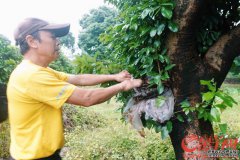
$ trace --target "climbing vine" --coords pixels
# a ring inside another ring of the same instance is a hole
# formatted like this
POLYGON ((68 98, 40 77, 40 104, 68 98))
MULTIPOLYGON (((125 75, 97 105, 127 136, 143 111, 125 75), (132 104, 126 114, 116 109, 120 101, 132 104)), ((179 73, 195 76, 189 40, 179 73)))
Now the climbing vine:
MULTIPOLYGON (((114 60, 119 62, 123 68, 128 70, 134 77, 138 78, 149 77, 153 77, 149 83, 152 85, 157 85, 158 91, 160 95, 164 90, 163 82, 167 81, 169 77, 168 71, 175 66, 171 64, 169 58, 166 54, 167 50, 165 47, 165 38, 167 32, 178 32, 178 26, 172 19, 173 11, 175 4, 173 0, 163 0, 161 1, 157 0, 151 1, 143 0, 133 1, 129 1, 122 3, 118 1, 114 1, 108 0, 118 6, 121 11, 119 17, 119 23, 108 30, 108 32, 100 37, 101 41, 108 45, 108 47, 112 49, 112 56, 114 56, 114 60)), ((127 95, 121 95, 119 98, 124 102, 129 98, 127 95)))
MULTIPOLYGON (((155 86, 157 89, 159 94, 162 94, 166 85, 168 85, 169 75, 169 71, 176 65, 171 63, 169 57, 167 56, 166 39, 168 32, 178 32, 178 24, 173 21, 173 11, 176 5, 174 0, 131 0, 127 1, 117 0, 106 0, 115 5, 119 10, 119 17, 117 25, 113 26, 104 34, 100 35, 100 40, 107 45, 115 62, 121 65, 121 68, 127 70, 136 78, 142 78, 151 77, 149 83, 149 87, 155 86)), ((218 39, 221 35, 229 31, 234 25, 238 17, 232 9, 237 2, 229 0, 229 2, 221 1, 214 1, 215 6, 211 0, 207 5, 212 6, 210 10, 204 11, 207 12, 200 20, 200 25, 196 37, 199 55, 199 56, 203 57, 207 51, 218 39), (231 21, 231 25, 227 23, 231 21)), ((184 100, 181 105, 187 116, 189 112, 197 111, 199 118, 203 118, 212 122, 219 121, 220 111, 227 106, 236 102, 226 94, 217 89, 209 82, 205 81, 201 81, 202 85, 211 86, 210 91, 203 94, 203 102, 195 107, 190 107, 189 102, 184 100), (219 99, 224 101, 221 103, 214 103, 219 99)), ((172 130, 172 125, 170 120, 163 125, 160 125, 154 121, 150 120, 144 121, 144 126, 148 128, 155 128, 156 132, 160 132, 161 131, 163 138, 172 130)), ((125 104, 132 94, 133 93, 125 92, 118 95, 118 99, 125 104)), ((180 114, 176 114, 178 120, 183 121, 183 119, 180 114)), ((158 97, 157 101, 161 101, 161 97, 158 97)), ((223 128, 224 124, 220 126, 223 128)))

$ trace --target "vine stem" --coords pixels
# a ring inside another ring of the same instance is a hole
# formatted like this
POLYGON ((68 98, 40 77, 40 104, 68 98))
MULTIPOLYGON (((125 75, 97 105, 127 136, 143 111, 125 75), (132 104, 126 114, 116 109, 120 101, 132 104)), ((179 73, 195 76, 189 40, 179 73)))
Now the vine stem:
POLYGON ((158 60, 157 62, 158 67, 159 75, 161 70, 160 68, 160 64, 158 60))

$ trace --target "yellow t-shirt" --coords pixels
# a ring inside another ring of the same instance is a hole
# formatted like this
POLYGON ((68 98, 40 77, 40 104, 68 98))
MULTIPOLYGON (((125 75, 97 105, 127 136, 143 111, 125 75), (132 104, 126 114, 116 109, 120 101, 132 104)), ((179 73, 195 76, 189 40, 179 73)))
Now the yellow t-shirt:
POLYGON ((12 73, 10 77, 7 89, 8 105, 11 139, 10 152, 13 158, 18 159, 32 159, 41 158, 49 156, 62 147, 64 143, 63 131, 62 112, 61 107, 71 95, 75 88, 75 86, 66 82, 68 78, 67 74, 53 70, 49 68, 45 68, 34 64, 27 60, 23 60, 12 73))

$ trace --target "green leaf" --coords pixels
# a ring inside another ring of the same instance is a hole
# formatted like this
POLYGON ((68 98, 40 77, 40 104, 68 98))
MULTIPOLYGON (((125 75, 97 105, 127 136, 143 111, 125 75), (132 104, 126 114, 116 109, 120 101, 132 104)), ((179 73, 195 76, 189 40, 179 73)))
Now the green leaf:
POLYGON ((216 96, 223 100, 224 104, 225 104, 230 107, 232 107, 234 102, 236 105, 237 103, 231 96, 227 95, 220 91, 218 91, 217 93, 216 91, 216 96))
POLYGON ((209 86, 208 87, 208 89, 215 92, 216 90, 216 84, 212 82, 214 81, 212 80, 200 80, 200 84, 203 85, 209 86))
POLYGON ((155 84, 161 85, 161 79, 160 75, 158 75, 153 78, 155 84))
POLYGON ((162 24, 158 26, 157 30, 157 34, 160 35, 161 35, 165 27, 165 24, 162 24))
POLYGON ((162 85, 158 85, 157 89, 159 94, 162 94, 164 90, 164 86, 162 85))
POLYGON ((158 48, 160 46, 161 42, 157 40, 155 41, 154 42, 154 47, 158 48))
POLYGON ((180 103, 180 104, 182 108, 189 108, 190 106, 190 104, 188 100, 185 100, 180 103))
POLYGON ((179 114, 178 113, 177 118, 180 122, 184 122, 184 121, 183 117, 179 114))
POLYGON ((168 126, 165 126, 161 128, 161 136, 163 140, 167 137, 169 133, 167 127, 168 126))
POLYGON ((169 29, 173 32, 178 32, 178 27, 177 23, 169 21, 168 26, 169 29))
POLYGON ((226 109, 226 107, 228 106, 224 105, 224 103, 222 103, 214 105, 214 107, 221 109, 226 109))
POLYGON ((164 63, 165 59, 163 55, 159 54, 159 59, 161 63, 164 63))
POLYGON ((161 12, 163 16, 164 17, 168 19, 171 19, 173 14, 172 12, 173 11, 165 7, 162 7, 161 10, 161 12))
POLYGON ((173 3, 162 3, 159 5, 164 6, 171 6, 173 9, 174 5, 173 3))
POLYGON ((167 65, 165 68, 164 67, 165 71, 167 71, 171 69, 175 66, 177 65, 174 64, 170 64, 172 65, 167 65))
POLYGON ((142 12, 141 17, 142 19, 146 18, 146 17, 151 11, 151 10, 147 8, 148 9, 146 9, 142 12))
POLYGON ((138 29, 138 24, 133 24, 132 27, 135 31, 138 29))
POLYGON ((225 123, 223 124, 219 124, 219 127, 222 133, 225 134, 226 134, 227 128, 227 124, 225 123))
POLYGON ((168 72, 166 70, 162 75, 161 80, 165 81, 166 80, 170 78, 168 72))
POLYGON ((157 108, 161 107, 164 103, 166 99, 164 96, 158 96, 156 100, 157 107, 156 105, 157 108))
POLYGON ((204 119, 204 121, 207 121, 209 116, 209 115, 206 111, 203 115, 204 119))
POLYGON ((202 97, 204 102, 205 101, 210 101, 214 98, 215 94, 214 92, 207 92, 202 94, 204 95, 202 97))
POLYGON ((170 121, 168 121, 166 125, 167 125, 167 128, 169 134, 172 130, 172 122, 170 121))
POLYGON ((155 29, 151 30, 150 35, 152 37, 154 37, 156 35, 157 31, 158 30, 155 29))
POLYGON ((199 113, 198 115, 198 119, 199 119, 203 118, 204 114, 203 113, 199 113))
POLYGON ((189 109, 185 109, 185 114, 188 115, 190 111, 189 109))
POLYGON ((157 133, 161 132, 161 126, 156 126, 155 129, 156 134, 157 133))
POLYGON ((213 107, 212 106, 210 113, 212 117, 215 122, 220 122, 220 112, 217 108, 213 107))

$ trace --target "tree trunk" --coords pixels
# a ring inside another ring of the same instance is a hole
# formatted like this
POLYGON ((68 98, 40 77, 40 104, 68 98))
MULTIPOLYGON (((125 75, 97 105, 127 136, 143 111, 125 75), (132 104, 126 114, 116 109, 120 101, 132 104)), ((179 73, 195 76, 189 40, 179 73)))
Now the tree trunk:
POLYGON ((189 155, 190 150, 195 155, 195 159, 200 155, 204 148, 204 142, 210 142, 208 147, 212 148, 215 144, 213 139, 214 135, 212 125, 209 121, 205 121, 197 118, 197 113, 190 113, 189 116, 193 118, 190 122, 189 118, 183 112, 180 103, 185 100, 188 100, 192 106, 194 106, 201 101, 201 92, 202 88, 200 84, 200 80, 211 80, 213 77, 217 83, 217 87, 220 87, 228 72, 235 57, 240 54, 238 52, 240 49, 240 28, 237 28, 229 33, 221 37, 206 54, 204 58, 201 58, 197 50, 196 41, 196 34, 199 24, 199 20, 204 7, 206 7, 205 0, 180 0, 176 2, 176 7, 174 11, 174 19, 179 25, 179 32, 169 34, 167 42, 168 54, 172 63, 176 65, 172 70, 170 74, 171 76, 171 87, 173 91, 175 99, 175 107, 174 111, 180 114, 184 117, 184 122, 180 122, 175 116, 173 119, 173 129, 170 136, 174 149, 177 160, 192 158, 189 155), (191 141, 199 142, 199 146, 191 146, 191 141))
POLYGON ((0 123, 5 120, 7 119, 8 115, 7 109, 7 105, 6 90, 6 85, 2 84, 0 84, 0 123))

